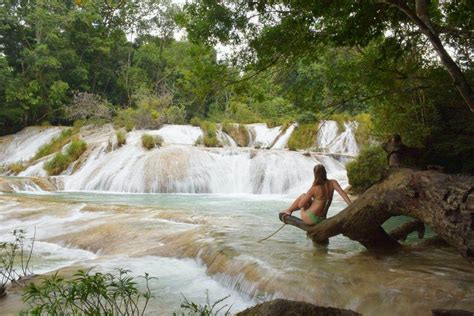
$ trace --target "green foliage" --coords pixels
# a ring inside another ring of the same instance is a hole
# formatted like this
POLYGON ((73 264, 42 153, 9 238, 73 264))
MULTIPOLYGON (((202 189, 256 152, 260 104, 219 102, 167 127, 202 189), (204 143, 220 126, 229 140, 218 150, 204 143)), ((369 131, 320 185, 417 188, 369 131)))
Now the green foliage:
POLYGON ((80 140, 73 140, 66 149, 66 155, 69 156, 70 160, 73 161, 77 160, 85 151, 87 149, 87 145, 84 141, 80 140))
POLYGON ((69 142, 73 134, 73 130, 69 128, 62 131, 61 132, 59 136, 55 138, 49 143, 41 146, 36 153, 33 159, 34 160, 36 160, 61 150, 63 146, 69 142))
POLYGON ((152 296, 149 286, 150 277, 146 272, 144 276, 146 291, 140 291, 137 287, 137 281, 130 275, 128 270, 119 269, 117 273, 103 273, 99 272, 93 273, 81 270, 74 274, 73 278, 69 280, 65 280, 61 278, 56 274, 49 278, 44 279, 41 284, 37 285, 34 283, 29 284, 23 295, 23 301, 30 306, 29 314, 38 315, 118 315, 145 315, 149 300, 152 296))
POLYGON ((73 140, 66 149, 65 153, 59 152, 51 159, 49 161, 45 162, 43 168, 47 171, 48 175, 52 176, 54 175, 58 175, 68 168, 70 164, 78 159, 84 152, 87 148, 87 144, 81 140, 73 140))
POLYGON ((18 284, 21 279, 33 274, 30 266, 30 262, 34 245, 35 237, 32 238, 30 244, 26 244, 26 231, 15 229, 12 233, 14 238, 14 242, 0 242, 0 298, 6 295, 6 288, 9 282, 18 284))
POLYGON ((115 126, 119 127, 123 127, 127 130, 125 131, 130 131, 134 128, 135 122, 134 116, 136 111, 132 108, 124 108, 126 109, 121 109, 117 111, 117 115, 115 116, 114 121, 115 126))
POLYGON ((231 296, 222 297, 224 298, 219 299, 213 303, 210 302, 209 296, 206 290, 206 297, 207 301, 205 305, 198 304, 194 302, 189 301, 186 297, 183 296, 184 300, 181 304, 181 308, 185 312, 177 313, 173 313, 174 316, 196 315, 203 316, 213 316, 222 315, 226 316, 231 315, 230 310, 231 307, 226 304, 219 306, 222 302, 229 298, 231 296), (227 310, 224 309, 227 308, 227 310))
POLYGON ((59 152, 50 160, 44 163, 44 164, 43 168, 47 171, 48 175, 52 176, 54 175, 58 175, 62 172, 67 169, 67 168, 71 162, 71 160, 69 156, 60 152, 59 152))
POLYGON ((358 124, 355 133, 355 137, 358 145, 362 148, 368 145, 370 140, 373 136, 373 126, 370 114, 366 113, 362 113, 355 116, 354 119, 358 124))
POLYGON ((25 163, 21 162, 17 162, 9 164, 6 168, 9 172, 16 175, 23 171, 27 168, 27 165, 25 163))
POLYGON ((217 136, 217 127, 215 123, 208 121, 200 121, 200 128, 202 129, 204 136, 196 141, 198 144, 201 143, 205 145, 207 147, 222 147, 222 145, 218 139, 217 136))
POLYGON ((302 124, 297 126, 294 131, 291 135, 288 141, 288 147, 290 150, 307 149, 315 146, 318 126, 317 124, 302 124))
POLYGON ((198 117, 194 117, 190 120, 190 124, 195 127, 200 126, 201 122, 201 118, 200 120, 198 117))
POLYGON ((363 149, 354 161, 347 164, 347 174, 354 193, 361 193, 382 178, 383 174, 387 167, 387 159, 386 154, 380 146, 372 146, 363 149))
POLYGON ((127 134, 120 130, 116 132, 116 137, 118 146, 120 147, 126 144, 126 142, 127 134))
POLYGON ((143 134, 141 137, 142 147, 148 150, 150 150, 156 147, 158 147, 162 146, 163 142, 163 138, 160 136, 155 136, 148 134, 143 134))
POLYGON ((166 119, 166 123, 171 124, 185 124, 186 122, 186 112, 184 106, 177 106, 173 105, 164 110, 164 115, 166 119))

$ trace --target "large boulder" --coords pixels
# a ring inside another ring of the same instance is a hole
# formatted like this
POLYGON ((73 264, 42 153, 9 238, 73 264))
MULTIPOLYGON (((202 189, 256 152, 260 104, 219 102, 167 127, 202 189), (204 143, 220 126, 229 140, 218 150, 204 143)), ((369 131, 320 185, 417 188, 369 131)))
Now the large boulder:
POLYGON ((282 299, 276 299, 271 301, 265 302, 240 312, 236 315, 243 316, 290 316, 303 315, 326 316, 351 316, 362 315, 350 310, 318 306, 309 303, 298 301, 294 301, 282 299))

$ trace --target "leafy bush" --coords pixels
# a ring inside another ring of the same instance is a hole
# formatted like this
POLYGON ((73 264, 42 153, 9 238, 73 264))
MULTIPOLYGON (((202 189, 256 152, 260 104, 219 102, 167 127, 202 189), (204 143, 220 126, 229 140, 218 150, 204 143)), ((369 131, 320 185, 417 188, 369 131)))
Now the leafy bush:
POLYGON ((62 172, 67 169, 67 168, 71 162, 71 160, 69 156, 65 154, 61 153, 57 153, 53 158, 45 163, 43 168, 47 171, 48 175, 52 176, 53 175, 58 175, 62 172))
POLYGON ((237 101, 231 101, 229 106, 226 111, 226 116, 233 121, 246 124, 250 123, 254 123, 264 121, 256 112, 252 110, 245 104, 241 102, 237 101))
POLYGON ((23 230, 14 230, 13 232, 14 242, 0 242, 0 298, 6 295, 6 288, 9 283, 18 283, 20 279, 27 277, 33 274, 33 273, 29 265, 33 250, 35 237, 31 238, 31 242, 28 246, 25 242, 26 240, 26 232, 23 230), (18 264, 16 269, 13 264, 18 264))
POLYGON ((119 131, 116 132, 116 137, 118 146, 120 147, 126 144, 126 133, 123 133, 125 132, 119 130, 119 131))
POLYGON ((191 125, 196 127, 199 126, 200 126, 201 122, 201 120, 197 117, 193 117, 190 121, 190 123, 191 125))
POLYGON ((16 163, 12 163, 7 166, 7 170, 12 173, 16 175, 23 171, 27 168, 27 165, 22 162, 14 162, 16 163))
POLYGON ((84 153, 87 148, 87 144, 84 141, 80 140, 73 140, 66 150, 66 155, 69 156, 71 162, 76 160, 84 153))
POLYGON ((288 147, 290 150, 305 149, 311 148, 315 145, 318 126, 317 124, 303 124, 298 126, 297 126, 291 135, 288 141, 288 147))
POLYGON ((73 134, 73 130, 69 128, 62 131, 59 136, 55 138, 49 143, 41 146, 38 150, 32 160, 36 160, 61 150, 63 146, 69 142, 73 134))
POLYGON ((164 140, 163 139, 161 136, 155 136, 147 134, 143 134, 141 137, 142 145, 144 149, 150 150, 158 146, 158 147, 162 146, 164 140))
POLYGON ((171 124, 185 124, 186 120, 186 112, 184 106, 179 106, 173 105, 164 110, 164 114, 166 123, 171 124))
POLYGON ((222 145, 219 141, 217 137, 217 127, 215 123, 207 121, 201 121, 200 124, 201 129, 202 129, 204 134, 201 140, 203 144, 207 147, 221 147, 222 145))
POLYGON ((383 177, 383 174, 387 167, 387 160, 386 155, 382 148, 378 146, 371 146, 363 149, 357 158, 353 161, 347 164, 347 174, 354 193, 361 193, 378 181, 383 177))
POLYGON ((125 109, 121 109, 117 111, 117 114, 114 119, 114 125, 117 127, 122 127, 126 129, 126 131, 130 131, 134 128, 135 124, 135 110, 131 108, 127 108, 125 109))
POLYGON ((150 277, 146 274, 144 275, 146 290, 142 292, 136 287, 137 283, 129 274, 128 270, 119 269, 118 274, 97 272, 93 274, 88 271, 77 271, 71 280, 65 280, 61 278, 56 274, 48 279, 44 279, 41 284, 37 285, 32 283, 27 287, 23 295, 24 302, 28 303, 30 307, 29 313, 36 315, 144 315, 149 301, 152 296, 149 286, 150 277))
POLYGON ((230 309, 231 307, 226 304, 219 307, 221 303, 231 296, 222 297, 224 298, 219 299, 213 303, 210 303, 208 292, 206 290, 206 296, 207 302, 203 305, 192 302, 190 302, 183 294, 184 300, 181 305, 181 308, 186 311, 186 314, 184 312, 180 314, 178 313, 173 313, 174 316, 182 315, 194 315, 207 316, 222 315, 226 316, 230 315, 230 309), (223 311, 227 306, 227 310, 223 311))

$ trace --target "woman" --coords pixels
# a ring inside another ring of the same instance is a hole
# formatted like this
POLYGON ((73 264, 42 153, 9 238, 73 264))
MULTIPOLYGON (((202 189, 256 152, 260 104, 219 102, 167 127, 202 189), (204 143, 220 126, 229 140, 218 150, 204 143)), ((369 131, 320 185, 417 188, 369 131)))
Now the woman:
POLYGON ((326 170, 323 165, 320 164, 315 166, 313 170, 314 174, 314 181, 311 187, 306 194, 303 194, 294 201, 283 213, 290 215, 295 211, 301 209, 301 219, 307 224, 311 225, 319 223, 326 219, 327 213, 332 201, 334 190, 342 197, 347 204, 351 204, 351 200, 336 180, 328 180, 326 170))

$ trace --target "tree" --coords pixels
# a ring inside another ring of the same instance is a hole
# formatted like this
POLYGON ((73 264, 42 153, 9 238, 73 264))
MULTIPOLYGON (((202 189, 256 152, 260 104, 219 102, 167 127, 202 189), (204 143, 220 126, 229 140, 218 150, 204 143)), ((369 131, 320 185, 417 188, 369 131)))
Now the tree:
MULTIPOLYGON (((211 44, 218 42, 239 45, 248 44, 238 52, 241 60, 257 62, 263 67, 279 60, 287 61, 302 56, 314 55, 319 45, 328 43, 338 46, 356 46, 365 47, 372 41, 381 37, 387 38, 400 47, 399 53, 406 47, 418 45, 427 39, 431 45, 430 51, 437 54, 471 112, 474 112, 474 97, 471 86, 459 64, 472 58, 472 32, 474 22, 471 18, 474 8, 472 2, 460 0, 441 2, 418 0, 409 1, 397 0, 376 1, 372 0, 346 1, 252 1, 236 3, 232 1, 213 1, 203 0, 195 3, 187 4, 185 8, 186 13, 181 20, 186 27, 191 38, 205 41, 211 44), (447 53, 445 41, 453 51, 457 62, 447 53)), ((468 60, 465 65, 472 66, 468 60)), ((426 58, 431 59, 429 53, 426 58)))

